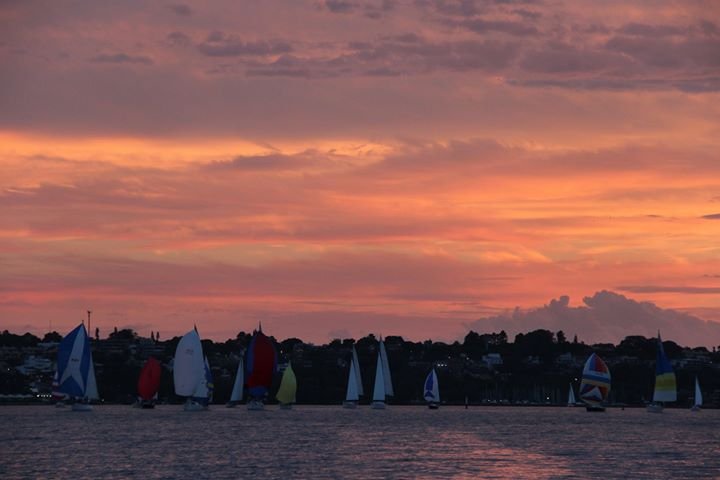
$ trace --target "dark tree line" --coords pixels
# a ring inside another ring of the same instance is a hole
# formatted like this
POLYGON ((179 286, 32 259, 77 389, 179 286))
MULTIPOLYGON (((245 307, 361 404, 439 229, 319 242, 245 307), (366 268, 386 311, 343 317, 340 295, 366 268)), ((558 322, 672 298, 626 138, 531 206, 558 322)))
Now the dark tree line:
MULTIPOLYGON (((577 390, 584 360, 594 351, 610 365, 613 383, 610 401, 628 404, 641 404, 650 398, 654 382, 656 339, 629 335, 617 345, 603 344, 588 345, 575 338, 570 342, 564 333, 540 329, 516 335, 512 342, 504 331, 484 334, 470 331, 461 342, 407 341, 397 335, 384 338, 390 362, 395 393, 391 403, 408 404, 422 401, 422 381, 432 367, 438 372, 442 401, 461 404, 467 399, 472 403, 564 403, 570 382, 577 390)), ((336 339, 325 345, 313 345, 295 337, 279 341, 272 337, 281 363, 291 362, 298 380, 298 403, 338 404, 344 398, 351 350, 354 345, 358 353, 366 399, 371 396, 377 355, 378 339, 371 334, 359 339, 336 339)), ((170 402, 179 400, 174 396, 171 367, 179 336, 161 342, 154 331, 149 340, 128 329, 114 329, 106 339, 92 341, 100 394, 108 402, 130 402, 133 398, 140 368, 151 351, 165 366, 160 392, 161 399, 170 402)), ((680 360, 683 366, 676 368, 679 404, 686 405, 692 395, 695 375, 699 376, 707 402, 720 400, 720 376, 715 368, 720 362, 720 356, 715 349, 682 347, 671 341, 664 341, 664 349, 670 360, 680 360)), ((222 403, 228 400, 240 356, 248 347, 252 333, 240 332, 237 336, 224 342, 201 341, 212 368, 215 385, 214 402, 222 403)), ((0 336, 0 347, 28 348, 43 342, 58 342, 62 336, 51 331, 41 339, 31 334, 17 335, 4 331, 0 336)), ((0 391, 16 390, 24 379, 13 371, 0 373, 0 391)), ((271 392, 277 388, 279 373, 271 392)), ((10 359, 10 363, 18 363, 18 359, 10 359)))

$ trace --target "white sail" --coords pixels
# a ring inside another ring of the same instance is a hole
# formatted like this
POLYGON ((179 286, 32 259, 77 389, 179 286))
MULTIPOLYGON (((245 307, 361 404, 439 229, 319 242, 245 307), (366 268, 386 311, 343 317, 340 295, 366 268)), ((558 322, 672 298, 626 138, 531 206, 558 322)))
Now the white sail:
POLYGON ((377 361, 373 395, 373 401, 385 402, 386 395, 385 386, 385 382, 383 374, 383 364, 380 352, 379 352, 377 361))
POLYGON ((208 362, 207 357, 204 357, 202 365, 203 369, 201 377, 197 384, 194 393, 191 395, 196 399, 209 399, 210 395, 210 391, 208 385, 208 379, 205 373, 205 369, 209 370, 209 366, 208 362))
POLYGON ((385 348, 384 343, 381 339, 379 348, 380 352, 380 356, 382 363, 383 374, 384 382, 384 388, 386 396, 394 396, 394 394, 389 364, 387 354, 385 348))
POLYGON ((202 347, 199 336, 196 330, 192 330, 181 338, 177 346, 175 355, 173 373, 175 388, 175 393, 180 396, 193 396, 198 389, 200 382, 205 382, 204 365, 202 347))
POLYGON ((352 353, 352 360, 351 364, 355 370, 355 377, 357 385, 357 392, 358 396, 364 395, 364 392, 362 383, 362 379, 360 370, 360 366, 356 350, 353 344, 352 353))
POLYGON ((438 379, 434 368, 426 378, 424 385, 424 399, 429 402, 434 403, 439 403, 440 401, 438 379))
POLYGON ((568 398, 568 406, 572 406, 576 404, 576 400, 573 387, 571 383, 569 387, 568 398))
POLYGON ((92 359, 92 355, 90 355, 90 360, 88 378, 86 393, 86 398, 90 400, 98 400, 99 398, 95 373, 94 364, 92 359))
POLYGON ((358 386, 356 370, 354 359, 353 359, 350 366, 348 382, 345 401, 356 402, 360 399, 359 398, 358 386))
POLYGON ((695 398, 694 405, 698 407, 702 406, 703 400, 702 393, 700 389, 698 378, 696 376, 695 387, 695 398))
POLYGON ((239 363, 233 387, 230 399, 231 402, 241 402, 243 394, 244 376, 244 362, 241 356, 239 363))

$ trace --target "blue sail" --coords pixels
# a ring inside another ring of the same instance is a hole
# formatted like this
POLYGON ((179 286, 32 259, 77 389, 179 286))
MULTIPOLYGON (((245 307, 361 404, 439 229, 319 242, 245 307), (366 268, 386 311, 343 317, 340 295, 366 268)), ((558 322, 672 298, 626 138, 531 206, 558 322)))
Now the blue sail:
POLYGON ((432 369, 427 376, 424 385, 424 394, 423 396, 425 400, 431 403, 439 403, 440 399, 439 392, 439 388, 438 381, 435 369, 432 369))
POLYGON ((84 325, 81 324, 64 337, 60 343, 58 349, 58 359, 57 366, 59 387, 58 391, 74 397, 85 397, 88 386, 88 378, 90 369, 91 357, 89 341, 84 325))
POLYGON ((433 389, 433 373, 432 371, 427 375, 424 387, 425 393, 424 391, 424 396, 427 400, 428 396, 430 399, 434 398, 433 389))

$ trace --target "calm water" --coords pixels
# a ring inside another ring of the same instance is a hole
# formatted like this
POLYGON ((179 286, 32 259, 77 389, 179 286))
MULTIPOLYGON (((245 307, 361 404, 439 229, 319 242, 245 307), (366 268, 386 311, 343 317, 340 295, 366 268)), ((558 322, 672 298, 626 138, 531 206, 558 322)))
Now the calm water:
POLYGON ((180 406, 162 406, 154 410, 140 410, 122 406, 102 406, 89 413, 73 412, 68 409, 35 406, 31 407, 0 407, 2 434, 0 445, 0 478, 250 478, 444 478, 541 479, 610 478, 720 478, 720 411, 708 410, 694 414, 685 410, 667 410, 662 414, 650 414, 641 409, 611 410, 603 414, 590 414, 579 408, 471 408, 445 407, 433 412, 421 407, 390 407, 382 412, 363 407, 354 411, 333 407, 301 407, 285 412, 271 407, 265 412, 248 412, 243 406, 231 410, 218 405, 206 412, 182 412, 180 406))

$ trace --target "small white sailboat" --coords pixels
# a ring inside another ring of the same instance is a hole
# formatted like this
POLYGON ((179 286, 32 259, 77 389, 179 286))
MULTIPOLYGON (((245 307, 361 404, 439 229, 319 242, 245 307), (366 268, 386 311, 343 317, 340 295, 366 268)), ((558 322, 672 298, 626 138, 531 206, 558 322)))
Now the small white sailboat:
POLYGON ((386 395, 385 386, 385 382, 383 374, 382 358, 379 352, 376 367, 376 373, 371 408, 376 409, 386 409, 385 399, 386 395))
POLYGON ((343 408, 353 409, 357 407, 359 400, 359 390, 357 378, 357 372, 358 370, 355 365, 355 358, 352 358, 350 364, 348 380, 345 400, 343 403, 343 408))
POLYGON ((184 335, 177 345, 174 362, 173 374, 176 394, 187 398, 184 407, 184 411, 198 411, 207 410, 209 401, 208 380, 206 374, 206 366, 199 335, 195 328, 184 335))
POLYGON ((280 404, 280 409, 291 409, 293 403, 296 403, 297 380, 291 365, 289 362, 287 367, 284 371, 282 376, 280 385, 276 397, 280 404))
POLYGON ((435 369, 433 368, 426 378, 424 384, 424 398, 428 403, 428 409, 438 409, 440 401, 439 388, 437 376, 435 369))
POLYGON ((647 411, 651 413, 663 413, 663 402, 673 402, 677 400, 676 378, 672 366, 665 353, 659 331, 658 333, 657 344, 656 369, 656 378, 653 396, 653 402, 647 406, 647 411))
POLYGON ((695 382, 695 390, 694 403, 692 407, 691 406, 691 411, 696 412, 700 411, 702 406, 703 400, 702 394, 697 376, 696 375, 695 382))
POLYGON ((379 352, 382 363, 383 374, 385 393, 385 395, 390 397, 394 396, 394 392, 393 388, 391 375, 388 358, 385 347, 384 343, 381 338, 379 345, 379 352))
POLYGON ((242 356, 241 356, 231 394, 230 401, 226 405, 227 408, 233 408, 242 401, 243 396, 244 376, 244 361, 242 356))
POLYGON ((572 407, 576 406, 576 402, 577 403, 573 388, 572 383, 570 383, 569 388, 568 397, 568 401, 567 406, 572 407))

